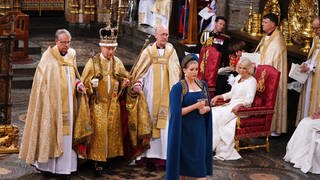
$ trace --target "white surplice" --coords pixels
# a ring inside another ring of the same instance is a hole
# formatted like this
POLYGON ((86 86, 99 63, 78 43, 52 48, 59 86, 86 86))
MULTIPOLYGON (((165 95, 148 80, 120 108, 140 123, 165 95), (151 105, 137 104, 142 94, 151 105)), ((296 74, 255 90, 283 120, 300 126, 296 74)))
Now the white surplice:
POLYGON ((284 158, 285 161, 293 163, 295 168, 300 168, 302 172, 306 173, 309 172, 313 173, 320 174, 320 119, 311 119, 310 117, 306 117, 301 121, 292 136, 287 145, 286 150, 286 154, 284 158))
POLYGON ((161 25, 167 28, 169 27, 169 21, 171 13, 172 4, 172 0, 140 0, 138 10, 138 23, 141 24, 146 24, 155 28, 160 25, 161 25))
POLYGON ((155 0, 140 0, 138 10, 138 23, 140 24, 144 24, 149 25, 153 27, 155 24, 155 16, 151 11, 152 8, 155 0))
POLYGON ((68 83, 68 92, 69 108, 69 112, 68 116, 70 125, 70 135, 64 135, 63 138, 63 154, 61 157, 49 159, 47 163, 39 163, 37 162, 34 164, 36 168, 40 169, 38 170, 59 174, 71 174, 71 172, 73 172, 77 171, 77 156, 75 152, 72 148, 73 123, 73 107, 74 109, 73 102, 73 96, 72 83, 70 74, 69 67, 65 67, 65 71, 68 83))
MULTIPOLYGON (((303 117, 308 117, 309 113, 310 101, 310 94, 312 86, 312 75, 309 75, 306 84, 306 89, 305 94, 306 92, 305 101, 303 115, 303 117)), ((310 69, 308 73, 313 73, 314 70, 317 65, 317 63, 316 59, 318 55, 319 51, 319 49, 316 49, 311 59, 306 62, 305 62, 309 68, 310 69)))
MULTIPOLYGON (((149 149, 139 157, 137 158, 138 160, 142 157, 153 158, 163 159, 165 160, 166 159, 167 147, 167 143, 168 127, 169 123, 167 123, 166 128, 162 129, 160 129, 160 138, 150 140, 150 149, 149 149)), ((150 114, 153 114, 153 86, 154 76, 153 69, 153 65, 151 65, 149 69, 146 73, 142 78, 142 81, 144 85, 143 89, 146 99, 148 105, 148 109, 150 114)), ((163 88, 164 71, 162 67, 161 69, 161 73, 159 77, 161 80, 161 88, 163 88)), ((159 56, 163 56, 164 54, 164 49, 158 49, 159 56)), ((154 122, 154 119, 152 115, 151 117, 151 121, 154 122)), ((167 122, 169 122, 169 114, 167 117, 167 122)))
POLYGON ((253 101, 255 95, 256 89, 256 83, 257 85, 256 79, 252 76, 245 80, 239 83, 240 77, 239 74, 236 78, 231 90, 231 91, 222 95, 225 101, 226 100, 230 99, 230 102, 224 105, 215 107, 212 108, 213 140, 213 151, 215 151, 215 158, 222 160, 235 160, 241 158, 240 154, 235 150, 234 145, 235 145, 234 140, 236 124, 236 119, 237 119, 235 114, 231 112, 233 107, 239 104, 249 107, 253 101))

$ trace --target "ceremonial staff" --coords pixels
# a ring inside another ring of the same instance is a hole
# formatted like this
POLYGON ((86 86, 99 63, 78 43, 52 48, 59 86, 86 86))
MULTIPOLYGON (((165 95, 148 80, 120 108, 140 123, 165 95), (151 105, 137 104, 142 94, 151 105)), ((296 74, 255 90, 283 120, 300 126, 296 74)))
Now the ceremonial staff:
POLYGON ((146 37, 145 42, 140 52, 139 53, 138 57, 136 58, 134 63, 130 71, 130 75, 132 75, 134 69, 137 63, 140 58, 143 51, 146 47, 150 40, 151 35, 147 35, 147 39, 146 37))
MULTIPOLYGON (((134 63, 130 71, 130 83, 132 83, 132 76, 131 78, 134 69, 138 62, 140 58, 143 51, 148 44, 149 42, 149 38, 150 40, 151 35, 147 35, 147 39, 146 37, 145 42, 137 58, 136 58, 134 63)), ((122 93, 125 88, 126 87, 121 87, 120 92, 119 90, 118 98, 120 97, 122 93)))
POLYGON ((93 93, 95 98, 95 102, 97 105, 98 101, 98 96, 97 87, 96 87, 100 79, 101 80, 103 78, 101 73, 96 74, 95 65, 95 59, 94 57, 95 53, 93 49, 91 49, 90 53, 90 57, 91 56, 89 60, 91 59, 93 66, 93 79, 90 80, 93 81, 94 81, 93 86, 93 93))

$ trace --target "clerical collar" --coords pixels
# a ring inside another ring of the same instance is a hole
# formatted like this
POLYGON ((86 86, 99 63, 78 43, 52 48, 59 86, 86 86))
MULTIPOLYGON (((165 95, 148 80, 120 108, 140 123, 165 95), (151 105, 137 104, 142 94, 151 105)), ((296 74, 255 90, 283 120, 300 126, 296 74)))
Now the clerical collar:
POLYGON ((65 56, 67 53, 68 52, 60 52, 59 50, 59 52, 61 56, 65 56))
POLYGON ((165 45, 164 47, 160 47, 157 45, 156 44, 157 49, 165 49, 165 45))
POLYGON ((271 36, 273 32, 274 32, 276 28, 274 30, 267 34, 267 36, 271 36))

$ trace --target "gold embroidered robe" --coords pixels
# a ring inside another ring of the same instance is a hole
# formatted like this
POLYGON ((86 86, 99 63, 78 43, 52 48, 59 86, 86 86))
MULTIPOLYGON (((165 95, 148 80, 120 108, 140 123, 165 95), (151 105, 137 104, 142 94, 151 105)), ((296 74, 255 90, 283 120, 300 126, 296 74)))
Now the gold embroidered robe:
MULTIPOLYGON (((145 147, 143 150, 145 150, 150 143, 146 141, 145 137, 151 137, 151 131, 153 136, 157 135, 157 139, 159 139, 159 133, 160 129, 164 129, 167 122, 162 121, 156 126, 153 116, 154 118, 154 113, 149 112, 150 106, 156 107, 154 105, 158 98, 161 107, 161 101, 164 101, 164 98, 170 98, 168 97, 161 97, 157 96, 153 92, 153 99, 149 99, 152 97, 145 97, 145 94, 136 95, 129 90, 127 97, 128 119, 128 123, 129 131, 132 143, 135 147, 141 145, 145 147), (155 131, 159 131, 156 134, 155 131), (153 131, 150 129, 153 128, 153 131), (138 143, 142 142, 142 144, 138 143)), ((165 82, 162 82, 164 87, 164 83, 166 83, 168 88, 167 91, 168 96, 172 86, 179 81, 181 73, 181 69, 178 57, 174 48, 170 43, 165 44, 164 55, 160 57, 157 53, 156 43, 153 44, 144 49, 139 59, 133 68, 132 75, 132 81, 133 83, 138 81, 148 72, 151 67, 153 68, 153 72, 149 74, 153 74, 153 78, 152 79, 154 87, 143 87, 145 88, 149 88, 148 91, 155 91, 155 85, 160 84, 156 81, 161 81, 161 74, 155 74, 153 73, 157 72, 155 66, 159 65, 163 63, 164 68, 163 69, 164 78, 167 81, 165 82), (155 58, 161 61, 167 61, 165 62, 155 62, 155 58)), ((160 107, 158 117, 162 120, 167 119, 168 112, 164 114, 166 117, 162 117, 160 107)), ((162 140, 162 147, 155 147, 158 148, 166 149, 166 140, 162 140)), ((163 157, 166 152, 162 152, 161 158, 166 158, 163 157)), ((148 83, 144 82, 144 86, 148 83)), ((160 87, 158 90, 161 91, 160 87)), ((167 94, 166 93, 162 92, 163 94, 167 94)))
MULTIPOLYGON (((305 112, 304 111, 305 107, 305 103, 309 103, 309 107, 307 111, 307 116, 311 116, 313 114, 312 113, 316 112, 320 103, 320 53, 319 51, 315 60, 315 67, 314 72, 310 72, 311 78, 310 76, 304 85, 302 92, 300 93, 298 109, 297 113, 296 126, 304 117, 305 112), (306 100, 307 82, 311 80, 311 87, 309 87, 310 96, 308 100, 307 98, 306 100)), ((315 36, 313 40, 313 43, 308 55, 308 59, 310 62, 312 57, 313 58, 316 48, 318 48, 319 44, 320 44, 319 40, 319 36, 315 36)))
POLYGON ((88 89, 87 92, 91 100, 89 105, 92 113, 91 118, 93 129, 93 133, 88 149, 88 159, 99 161, 105 161, 109 158, 115 157, 123 155, 123 144, 120 108, 120 104, 118 100, 118 94, 121 87, 122 79, 128 76, 129 73, 126 71, 124 66, 120 59, 114 56, 114 57, 110 62, 110 69, 108 70, 107 60, 103 58, 99 52, 93 59, 95 60, 90 59, 87 63, 82 73, 81 80, 88 89), (96 91, 98 95, 94 98, 98 98, 98 103, 93 99, 94 93, 90 80, 100 73, 102 75, 102 79, 100 80, 96 91), (100 66, 102 70, 101 73, 100 66), (109 74, 110 80, 108 77, 109 74))
POLYGON ((23 160, 28 164, 32 164, 36 161, 40 163, 47 163, 49 158, 53 158, 60 157, 63 153, 63 134, 69 134, 68 127, 70 128, 66 122, 70 121, 66 117, 69 111, 68 106, 68 84, 65 70, 66 66, 70 70, 72 90, 75 98, 75 72, 73 66, 76 62, 75 57, 75 52, 73 49, 69 49, 65 59, 59 53, 57 46, 49 47, 43 54, 35 72, 28 108, 22 140, 20 149, 19 158, 23 160))
POLYGON ((260 51, 261 54, 260 59, 260 64, 265 64, 274 66, 277 70, 281 72, 278 91, 276 100, 275 111, 272 122, 271 130, 280 133, 287 133, 287 75, 288 77, 287 70, 287 53, 286 44, 281 32, 276 28, 270 37, 266 42, 264 35, 257 47, 256 51, 260 51))

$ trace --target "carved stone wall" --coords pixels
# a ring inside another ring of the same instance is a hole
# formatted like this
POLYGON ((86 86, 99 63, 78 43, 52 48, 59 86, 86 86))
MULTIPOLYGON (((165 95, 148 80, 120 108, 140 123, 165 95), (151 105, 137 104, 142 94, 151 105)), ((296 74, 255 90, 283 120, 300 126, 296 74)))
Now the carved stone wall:
MULTIPOLYGON (((244 21, 248 19, 249 8, 250 0, 218 0, 218 4, 219 6, 218 11, 218 15, 221 15, 227 17, 228 21, 228 30, 237 30, 242 28, 244 23, 244 21)), ((287 18, 288 16, 288 7, 289 3, 293 0, 278 0, 279 4, 280 4, 281 14, 281 19, 287 18)), ((253 11, 262 13, 263 9, 265 5, 268 0, 253 0, 253 11)), ((320 0, 318 0, 318 4, 319 2, 320 0)))
MULTIPOLYGON (((223 4, 222 3, 223 9, 221 6, 221 9, 225 10, 225 15, 223 16, 226 16, 228 20, 228 25, 227 29, 230 30, 235 30, 240 29, 244 26, 244 22, 248 19, 249 9, 250 4, 250 0, 224 0, 222 0, 227 2, 223 4)), ((253 0, 253 10, 256 12, 260 11, 259 10, 260 0, 253 0)))

